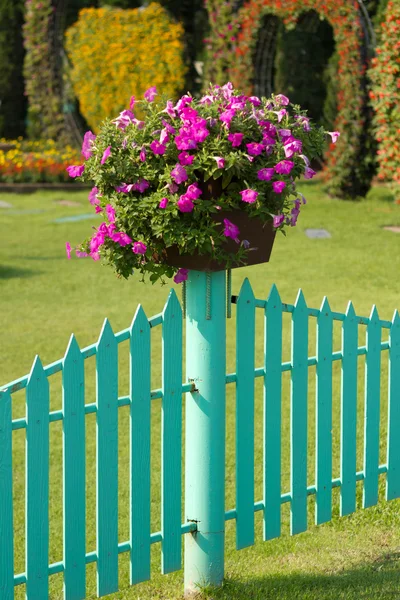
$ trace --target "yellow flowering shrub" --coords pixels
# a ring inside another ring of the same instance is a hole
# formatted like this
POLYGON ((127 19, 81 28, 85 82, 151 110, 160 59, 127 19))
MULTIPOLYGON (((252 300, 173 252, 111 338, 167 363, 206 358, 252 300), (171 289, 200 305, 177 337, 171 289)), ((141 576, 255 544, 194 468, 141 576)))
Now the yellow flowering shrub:
POLYGON ((79 100, 81 112, 93 130, 97 131, 102 120, 108 117, 113 117, 126 108, 126 99, 133 95, 140 98, 150 86, 156 86, 159 94, 164 94, 170 98, 176 97, 183 88, 186 70, 184 58, 183 28, 181 24, 174 22, 163 7, 155 2, 145 8, 124 10, 108 8, 89 8, 81 10, 77 21, 66 33, 66 48, 72 64, 70 75, 75 94, 79 100))

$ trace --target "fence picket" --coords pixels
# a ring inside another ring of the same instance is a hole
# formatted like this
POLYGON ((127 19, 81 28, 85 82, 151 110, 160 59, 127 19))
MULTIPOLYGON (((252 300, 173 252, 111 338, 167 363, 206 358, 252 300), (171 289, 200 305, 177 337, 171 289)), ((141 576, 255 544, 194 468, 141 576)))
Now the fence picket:
POLYGON ((243 283, 237 301, 236 354, 236 493, 236 548, 240 549, 254 544, 254 391, 255 349, 255 298, 249 281, 246 277, 243 283))
POLYGON ((181 510, 182 410, 182 311, 175 292, 171 290, 163 312, 162 341, 162 389, 163 393, 162 406, 162 547, 162 560, 161 567, 162 573, 169 573, 181 569, 181 510))
POLYGON ((387 462, 388 468, 386 490, 386 499, 389 500, 400 497, 400 437, 398 432, 400 431, 400 316, 396 309, 393 318, 389 338, 389 390, 388 413, 388 441, 387 462))
POLYGON ((96 441, 97 455, 96 459, 97 479, 97 588, 98 597, 118 591, 118 356, 117 343, 110 324, 106 318, 103 326, 97 346, 96 371, 97 401, 97 416, 96 441))
POLYGON ((292 366, 291 389, 291 493, 292 497, 291 504, 291 533, 295 534, 305 531, 307 527, 307 418, 308 404, 307 400, 308 386, 308 312, 306 302, 303 294, 300 290, 295 303, 292 319, 292 366))
POLYGON ((356 508, 356 442, 357 420, 357 369, 358 327, 353 303, 349 302, 342 328, 342 355, 341 402, 341 481, 340 511, 341 517, 354 512, 356 508))
POLYGON ((282 304, 277 287, 273 285, 269 295, 265 311, 264 367, 265 369, 264 386, 264 509, 263 530, 264 540, 269 540, 280 536, 281 530, 281 406, 282 362, 282 304))
POLYGON ((29 600, 44 599, 49 597, 48 567, 49 563, 49 421, 49 385, 39 357, 36 356, 28 381, 26 395, 26 516, 26 596, 29 600))
POLYGON ((131 506, 130 536, 131 540, 130 571, 130 580, 132 585, 150 579, 150 510, 151 506, 150 487, 150 467, 151 445, 150 440, 151 408, 150 385, 151 381, 150 328, 148 320, 140 304, 133 319, 131 328, 130 351, 130 388, 131 402, 130 419, 131 459, 131 479, 130 484, 131 506))
POLYGON ((14 596, 14 566, 13 521, 13 498, 12 465, 12 418, 11 397, 10 392, 0 392, 0 505, 0 598, 3 600, 13 600, 14 596))
POLYGON ((317 373, 316 432, 316 524, 321 524, 330 521, 332 516, 332 369, 333 321, 328 299, 325 297, 322 303, 319 315, 317 319, 317 373))
POLYGON ((64 600, 82 600, 86 597, 85 522, 85 433, 84 362, 76 338, 72 334, 63 362, 63 499, 63 533, 64 555, 64 600))
POLYGON ((366 508, 375 505, 378 500, 379 456, 379 436, 380 414, 380 380, 381 358, 381 326, 377 309, 374 305, 372 310, 369 323, 367 327, 367 348, 365 382, 365 425, 364 432, 365 436, 364 457, 364 474, 363 507, 366 508))

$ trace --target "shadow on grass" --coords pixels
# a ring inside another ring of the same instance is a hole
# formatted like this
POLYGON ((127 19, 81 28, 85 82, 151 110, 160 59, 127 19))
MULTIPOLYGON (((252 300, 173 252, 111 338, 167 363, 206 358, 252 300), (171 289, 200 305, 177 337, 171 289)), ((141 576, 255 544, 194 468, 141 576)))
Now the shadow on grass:
POLYGON ((26 278, 38 275, 41 273, 39 271, 35 270, 20 268, 8 265, 0 265, 0 280, 6 279, 17 278, 26 278))
POLYGON ((272 573, 268 576, 243 580, 227 578, 221 588, 205 588, 199 598, 217 600, 289 600, 293 599, 304 600, 387 600, 400 599, 399 573, 400 561, 400 551, 389 554, 385 554, 374 561, 353 568, 331 573, 321 574, 294 573, 286 575, 281 573, 272 573))

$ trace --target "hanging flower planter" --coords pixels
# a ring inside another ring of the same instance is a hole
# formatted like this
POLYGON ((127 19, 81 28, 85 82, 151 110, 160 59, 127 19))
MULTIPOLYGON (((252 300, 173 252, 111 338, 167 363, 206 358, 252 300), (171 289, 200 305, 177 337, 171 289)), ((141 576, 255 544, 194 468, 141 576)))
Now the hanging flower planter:
POLYGON ((276 232, 296 224, 304 197, 296 191, 295 181, 302 177, 309 179, 316 173, 310 168, 310 160, 322 154, 325 138, 324 129, 313 126, 301 107, 290 105, 289 99, 280 94, 269 99, 243 96, 229 83, 222 87, 212 86, 200 100, 186 94, 175 104, 170 101, 159 101, 156 87, 148 89, 142 102, 131 98, 130 106, 115 119, 103 123, 97 136, 89 131, 85 135, 82 151, 85 163, 67 167, 71 177, 94 182, 88 199, 96 211, 104 216, 104 221, 89 240, 77 249, 79 257, 85 254, 111 265, 120 276, 127 277, 136 271, 149 276, 151 282, 173 276, 177 283, 187 278, 187 269, 211 271, 268 262, 276 232), (133 112, 137 103, 146 115, 145 121, 138 120, 133 112))

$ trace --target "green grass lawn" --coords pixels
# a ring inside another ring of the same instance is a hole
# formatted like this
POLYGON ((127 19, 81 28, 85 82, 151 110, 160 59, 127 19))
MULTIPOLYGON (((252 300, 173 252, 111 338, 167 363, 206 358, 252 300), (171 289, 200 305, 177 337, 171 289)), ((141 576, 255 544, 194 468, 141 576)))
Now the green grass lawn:
MULTIPOLYGON (((97 219, 56 223, 55 219, 90 213, 86 192, 43 192, 30 195, 2 194, 0 200, 10 203, 12 208, 0 208, 0 386, 29 372, 36 353, 45 365, 63 356, 72 331, 82 348, 96 341, 104 319, 107 315, 115 332, 128 327, 140 301, 148 317, 161 311, 170 287, 144 285, 134 276, 128 281, 117 279, 112 271, 88 259, 65 260, 65 240, 74 245, 88 236, 97 219)), ((204 590, 201 599, 227 598, 270 600, 373 599, 400 598, 398 569, 400 565, 400 501, 384 502, 384 475, 381 478, 379 506, 338 519, 339 491, 334 489, 334 517, 331 523, 318 527, 313 526, 314 499, 309 497, 309 532, 293 537, 289 536, 289 506, 282 506, 283 537, 270 542, 262 542, 262 515, 256 512, 256 545, 239 552, 235 550, 235 523, 228 521, 226 531, 226 583, 220 590, 204 590)), ((284 302, 293 303, 300 286, 310 307, 318 307, 326 294, 333 310, 343 312, 351 298, 359 315, 368 316, 375 302, 381 318, 391 319, 395 308, 400 308, 400 235, 382 229, 386 225, 400 225, 400 206, 394 205, 387 188, 375 188, 363 203, 351 203, 328 199, 319 183, 310 182, 302 186, 308 200, 296 228, 276 240, 270 264, 233 271, 233 294, 237 294, 245 276, 249 277, 257 298, 266 298, 272 283, 277 285, 284 302), (309 239, 304 233, 306 228, 326 228, 331 234, 331 239, 309 239)), ((158 544, 152 546, 153 574, 152 581, 129 589, 129 560, 126 554, 120 555, 120 591, 109 599, 173 599, 182 597, 183 572, 161 577, 159 573, 160 549, 158 544)), ((50 496, 50 562, 62 561, 62 422, 51 423, 50 496)), ((25 431, 14 431, 15 572, 24 572, 24 471, 25 431)), ((120 440, 119 457, 119 542, 129 540, 129 498, 128 407, 119 411, 120 440)), ((95 550, 95 415, 87 415, 87 552, 95 550)), ((152 530, 160 529, 160 400, 152 402, 152 530)), ((227 387, 227 449, 226 510, 235 506, 235 469, 234 446, 235 408, 234 385, 227 387)), ((289 491, 289 373, 283 375, 283 492, 289 491)), ((256 499, 262 500, 262 388, 259 379, 256 384, 256 499)), ((333 477, 339 477, 340 364, 334 363, 333 477)), ((314 484, 315 432, 315 367, 309 373, 309 484, 314 484)), ((364 356, 359 358, 358 470, 362 470, 363 433, 364 356)), ((387 402, 387 359, 384 353, 382 364, 381 462, 385 462, 387 402)), ((152 385, 159 388, 161 375, 161 350, 160 327, 152 331, 152 385)), ((128 394, 128 345, 121 343, 119 395, 128 394)), ((228 322, 228 371, 235 371, 235 318, 228 322)), ((86 361, 86 403, 95 401, 94 360, 86 361)), ((51 377, 51 410, 61 409, 61 373, 51 377)), ((262 315, 258 310, 256 351, 257 367, 262 365, 263 338, 262 315)), ((50 599, 62 599, 62 574, 50 577, 50 599)), ((13 418, 25 416, 24 392, 16 393, 13 402, 13 418)), ((290 357, 290 320, 284 316, 284 361, 290 357)), ((88 598, 95 598, 95 565, 88 565, 88 598)), ((315 320, 310 320, 310 354, 315 352, 315 320)), ((335 351, 340 347, 340 325, 334 324, 335 351)), ((17 600, 24 598, 24 585, 16 589, 17 600)), ((360 326, 360 344, 365 344, 365 329, 360 326)), ((362 486, 358 484, 358 506, 361 502, 362 486)))

